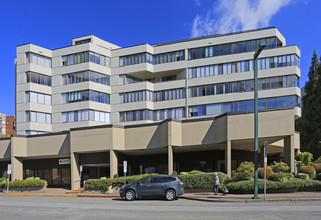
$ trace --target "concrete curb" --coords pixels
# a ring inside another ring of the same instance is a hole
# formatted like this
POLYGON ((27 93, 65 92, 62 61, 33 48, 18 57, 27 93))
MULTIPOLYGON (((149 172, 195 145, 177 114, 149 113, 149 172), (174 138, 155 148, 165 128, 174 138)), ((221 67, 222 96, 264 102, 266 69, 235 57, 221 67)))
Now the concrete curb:
POLYGON ((229 202, 242 203, 261 202, 275 202, 280 201, 287 202, 306 201, 321 201, 321 198, 288 198, 270 199, 265 200, 263 199, 255 199, 257 200, 251 199, 214 199, 197 198, 193 197, 185 197, 183 196, 178 198, 182 199, 198 201, 209 202, 229 202))

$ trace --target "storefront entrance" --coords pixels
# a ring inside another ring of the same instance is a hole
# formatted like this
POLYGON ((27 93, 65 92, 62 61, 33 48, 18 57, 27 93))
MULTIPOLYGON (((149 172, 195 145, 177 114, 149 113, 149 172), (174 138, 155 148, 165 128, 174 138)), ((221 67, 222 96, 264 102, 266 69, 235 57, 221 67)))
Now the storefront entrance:
POLYGON ((38 177, 47 181, 48 185, 48 187, 59 187, 70 188, 71 184, 71 174, 70 163, 68 164, 68 160, 67 158, 67 162, 61 163, 61 159, 40 159, 38 160, 26 160, 22 163, 24 163, 24 176, 23 178, 25 179, 29 177, 38 177))

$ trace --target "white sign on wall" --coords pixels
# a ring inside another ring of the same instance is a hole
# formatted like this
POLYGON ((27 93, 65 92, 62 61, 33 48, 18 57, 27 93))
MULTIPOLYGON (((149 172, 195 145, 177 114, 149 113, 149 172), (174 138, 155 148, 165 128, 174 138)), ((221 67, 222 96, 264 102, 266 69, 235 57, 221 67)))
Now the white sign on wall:
POLYGON ((71 164, 71 163, 70 159, 59 159, 59 165, 71 164))

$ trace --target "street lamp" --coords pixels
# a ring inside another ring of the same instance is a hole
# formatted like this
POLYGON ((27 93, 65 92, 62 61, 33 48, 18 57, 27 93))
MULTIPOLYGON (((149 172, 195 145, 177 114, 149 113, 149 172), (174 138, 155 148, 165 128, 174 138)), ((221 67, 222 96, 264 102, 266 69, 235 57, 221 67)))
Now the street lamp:
POLYGON ((259 199, 258 194, 258 74, 257 59, 259 55, 264 48, 265 46, 265 42, 263 41, 261 41, 257 49, 254 54, 254 131, 255 141, 254 160, 255 167, 254 178, 254 195, 253 199, 259 199))

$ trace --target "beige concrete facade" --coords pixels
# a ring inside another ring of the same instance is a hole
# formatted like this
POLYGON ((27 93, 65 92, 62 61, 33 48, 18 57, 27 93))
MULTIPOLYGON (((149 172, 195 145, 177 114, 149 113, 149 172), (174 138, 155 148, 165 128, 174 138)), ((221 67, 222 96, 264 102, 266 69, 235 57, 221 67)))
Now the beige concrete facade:
MULTIPOLYGON (((227 113, 218 117, 212 117, 188 120, 166 120, 159 123, 153 123, 141 125, 129 125, 125 126, 113 125, 107 125, 85 128, 72 129, 68 132, 62 132, 31 136, 23 136, 17 135, 0 141, 0 162, 12 163, 13 167, 12 179, 22 179, 24 175, 24 164, 32 159, 53 158, 57 160, 61 158, 70 158, 71 186, 74 190, 79 187, 80 171, 80 166, 91 165, 81 162, 81 155, 88 153, 108 153, 110 158, 106 158, 110 176, 120 173, 123 161, 119 155, 124 154, 133 155, 145 154, 152 158, 157 155, 166 155, 167 173, 175 172, 174 164, 179 153, 192 152, 196 155, 201 151, 212 153, 213 159, 215 155, 211 150, 223 150, 225 155, 222 159, 225 163, 224 171, 230 176, 232 167, 232 159, 239 156, 234 154, 235 150, 253 152, 253 112, 245 112, 243 113, 227 113)), ((264 141, 268 141, 270 146, 268 151, 268 155, 277 154, 282 154, 287 163, 294 166, 294 152, 299 149, 299 142, 298 135, 294 130, 295 108, 279 109, 259 112, 259 145, 263 146, 264 141), (284 140, 283 145, 279 143, 284 140)), ((39 163, 39 167, 43 166, 39 163)))

